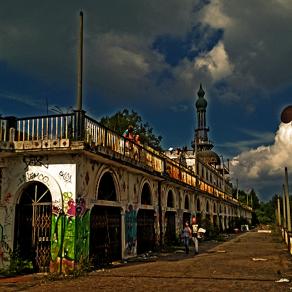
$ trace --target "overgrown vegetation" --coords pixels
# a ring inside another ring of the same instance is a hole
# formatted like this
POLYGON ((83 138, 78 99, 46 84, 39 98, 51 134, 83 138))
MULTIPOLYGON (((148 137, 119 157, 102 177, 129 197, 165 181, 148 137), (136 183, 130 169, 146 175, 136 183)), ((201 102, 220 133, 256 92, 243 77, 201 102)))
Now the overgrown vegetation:
POLYGON ((22 259, 19 254, 19 252, 17 249, 13 251, 9 248, 8 250, 10 258, 10 262, 8 267, 6 268, 0 269, 0 274, 6 276, 12 276, 21 274, 25 274, 32 273, 33 271, 33 265, 32 261, 22 259))

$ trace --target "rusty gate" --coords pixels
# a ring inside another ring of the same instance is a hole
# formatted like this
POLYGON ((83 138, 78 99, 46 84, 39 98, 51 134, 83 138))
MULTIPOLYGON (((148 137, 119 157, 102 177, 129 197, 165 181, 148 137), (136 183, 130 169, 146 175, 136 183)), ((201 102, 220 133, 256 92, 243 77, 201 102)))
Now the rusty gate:
POLYGON ((46 186, 39 182, 35 182, 29 184, 23 191, 19 202, 16 206, 15 235, 15 250, 21 259, 32 263, 33 271, 38 272, 45 272, 49 271, 50 257, 51 259, 50 247, 51 221, 52 209, 51 194, 46 186))
POLYGON ((155 240, 154 219, 154 210, 147 210, 141 209, 138 211, 137 218, 137 254, 145 253, 146 252, 153 250, 155 246, 155 240))
POLYGON ((121 221, 120 208, 113 207, 99 206, 94 206, 91 212, 90 227, 90 256, 91 264, 95 267, 109 265, 112 261, 121 260, 121 221))
POLYGON ((174 243, 176 240, 176 232, 175 217, 176 213, 172 211, 167 211, 165 214, 165 222, 166 226, 165 235, 165 243, 167 244, 174 243))

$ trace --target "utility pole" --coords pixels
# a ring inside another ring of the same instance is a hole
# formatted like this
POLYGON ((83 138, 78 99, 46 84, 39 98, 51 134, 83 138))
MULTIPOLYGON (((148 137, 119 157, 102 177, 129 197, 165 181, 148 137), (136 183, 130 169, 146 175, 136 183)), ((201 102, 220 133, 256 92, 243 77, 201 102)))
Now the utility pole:
POLYGON ((83 88, 83 13, 84 12, 80 11, 79 34, 79 43, 78 62, 78 66, 77 87, 76 110, 74 110, 75 116, 74 122, 75 124, 75 128, 74 126, 75 131, 74 136, 75 140, 82 140, 84 139, 85 131, 84 132, 85 124, 85 110, 84 112, 82 108, 83 88))
POLYGON ((79 36, 79 45, 78 64, 78 71, 77 90, 77 111, 81 111, 82 109, 82 101, 83 87, 82 89, 83 81, 83 13, 84 12, 80 11, 79 36))

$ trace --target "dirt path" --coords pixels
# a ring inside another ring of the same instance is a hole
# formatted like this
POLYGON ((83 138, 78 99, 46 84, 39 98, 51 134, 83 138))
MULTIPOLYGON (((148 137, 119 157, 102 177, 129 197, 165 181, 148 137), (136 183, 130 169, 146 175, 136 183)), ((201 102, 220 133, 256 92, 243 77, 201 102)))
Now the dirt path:
POLYGON ((292 289, 292 283, 281 283, 275 282, 281 279, 292 279, 292 259, 280 237, 267 233, 249 232, 240 235, 229 241, 219 244, 208 242, 202 244, 200 254, 195 256, 176 253, 161 256, 154 262, 128 264, 115 268, 92 272, 87 276, 74 279, 45 282, 39 279, 23 282, 19 281, 15 283, 4 283, 0 281, 0 291, 120 291, 226 291, 288 291, 292 289))

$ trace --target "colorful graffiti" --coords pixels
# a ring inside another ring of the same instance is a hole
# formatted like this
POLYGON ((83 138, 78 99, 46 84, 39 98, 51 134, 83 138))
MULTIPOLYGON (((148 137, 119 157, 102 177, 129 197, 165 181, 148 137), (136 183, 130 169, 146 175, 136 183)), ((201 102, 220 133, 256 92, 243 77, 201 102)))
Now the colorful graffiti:
POLYGON ((125 221, 126 241, 126 251, 127 255, 134 255, 136 254, 137 244, 137 214, 136 210, 134 210, 132 205, 130 204, 128 207, 128 209, 125 214, 125 221))
POLYGON ((90 223, 90 214, 89 209, 86 208, 86 203, 84 199, 85 198, 79 197, 77 198, 76 211, 76 215, 77 213, 76 220, 76 254, 75 259, 78 264, 78 265, 82 266, 83 264, 88 262, 89 254, 89 245, 90 223))
POLYGON ((77 203, 75 203, 71 192, 65 192, 63 195, 63 203, 64 207, 63 209, 53 204, 52 213, 52 221, 51 244, 51 255, 50 272, 58 272, 69 273, 75 269, 75 265, 78 266, 88 260, 89 240, 89 222, 90 220, 89 211, 86 207, 86 204, 84 199, 80 197, 77 198, 77 203))

